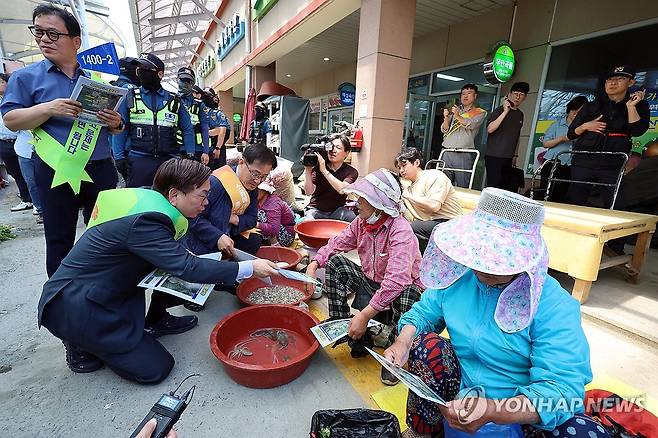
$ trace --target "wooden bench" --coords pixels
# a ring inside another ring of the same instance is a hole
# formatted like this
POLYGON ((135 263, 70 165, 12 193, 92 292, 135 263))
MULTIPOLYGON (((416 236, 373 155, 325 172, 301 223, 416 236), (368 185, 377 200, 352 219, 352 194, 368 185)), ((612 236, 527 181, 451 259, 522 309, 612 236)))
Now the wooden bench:
MULTIPOLYGON (((599 271, 614 266, 630 264, 633 272, 629 274, 628 281, 637 284, 645 261, 652 234, 655 230, 658 216, 548 202, 543 202, 546 210, 542 234, 549 251, 549 267, 569 275, 575 280, 572 295, 582 303, 586 302, 593 281, 597 280, 599 271), (611 239, 637 235, 634 254, 614 257, 603 257, 604 244, 611 239)), ((457 193, 463 208, 467 212, 474 210, 480 197, 480 191, 457 188, 457 193)))

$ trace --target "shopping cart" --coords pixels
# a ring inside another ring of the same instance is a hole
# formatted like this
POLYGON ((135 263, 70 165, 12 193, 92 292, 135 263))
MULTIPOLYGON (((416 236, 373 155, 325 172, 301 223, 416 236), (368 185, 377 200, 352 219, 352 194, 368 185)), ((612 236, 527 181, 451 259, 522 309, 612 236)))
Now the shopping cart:
POLYGON ((540 175, 543 168, 548 165, 552 166, 550 172, 548 180, 548 184, 545 189, 541 188, 545 192, 543 200, 548 201, 550 196, 551 190, 556 182, 560 182, 572 184, 585 184, 595 186, 614 187, 612 203, 609 208, 613 209, 618 192, 620 183, 629 157, 628 153, 620 152, 594 151, 562 151, 557 154, 554 159, 545 161, 542 165, 537 168, 533 174, 531 182, 530 198, 535 200, 535 182, 538 175, 540 175), (619 157, 623 160, 615 183, 604 183, 588 181, 579 181, 568 179, 555 178, 554 174, 557 167, 553 164, 559 161, 559 157, 563 155, 598 155, 604 157, 610 157, 615 156, 619 157))
POLYGON ((437 169, 443 171, 445 167, 445 162, 442 160, 436 159, 432 159, 427 162, 424 168, 425 170, 432 169, 437 169))
POLYGON ((437 161, 443 161, 444 163, 443 171, 463 172, 470 173, 470 178, 468 188, 471 189, 472 187, 475 174, 480 155, 480 152, 476 149, 465 149, 445 148, 441 150, 439 157, 437 161), (458 168, 445 168, 445 160, 443 159, 445 152, 458 153, 464 153, 476 155, 471 168, 460 169, 458 168))

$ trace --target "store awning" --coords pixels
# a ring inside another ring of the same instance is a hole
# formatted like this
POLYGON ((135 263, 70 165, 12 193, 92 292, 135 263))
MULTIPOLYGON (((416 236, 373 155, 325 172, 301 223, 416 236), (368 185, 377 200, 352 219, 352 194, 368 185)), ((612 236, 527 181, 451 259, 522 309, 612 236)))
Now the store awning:
POLYGON ((215 51, 216 42, 206 40, 203 35, 212 20, 223 27, 220 20, 214 15, 220 0, 129 0, 131 12, 135 14, 137 25, 135 30, 138 52, 149 52, 154 53, 164 61, 166 67, 164 81, 171 84, 175 83, 176 72, 180 67, 189 66, 189 61, 194 54, 197 45, 202 41, 215 51))

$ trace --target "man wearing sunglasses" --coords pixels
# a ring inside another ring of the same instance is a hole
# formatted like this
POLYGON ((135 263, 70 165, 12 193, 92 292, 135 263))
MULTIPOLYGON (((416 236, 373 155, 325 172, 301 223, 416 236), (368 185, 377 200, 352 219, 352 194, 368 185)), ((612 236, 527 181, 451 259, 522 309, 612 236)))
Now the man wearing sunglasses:
POLYGON ((219 250, 231 257, 234 247, 254 255, 262 244, 262 236, 256 232, 249 232, 257 226, 258 198, 258 186, 277 165, 276 157, 272 151, 262 144, 254 144, 246 147, 236 167, 225 166, 214 171, 210 178, 210 192, 207 205, 203 213, 191 222, 187 235, 187 243, 189 250, 198 255, 215 252, 219 250))
POLYGON ((13 131, 32 130, 36 142, 35 179, 42 203, 46 246, 46 268, 48 276, 52 275, 73 246, 80 207, 82 206, 84 222, 88 222, 98 194, 102 190, 116 188, 117 173, 111 158, 110 134, 116 134, 124 130, 124 123, 119 113, 111 110, 103 110, 96 114, 103 125, 82 122, 74 119, 82 110, 81 103, 69 98, 80 76, 89 76, 78 64, 76 55, 81 43, 79 22, 67 11, 49 4, 36 7, 33 12, 33 25, 28 27, 45 59, 15 72, 12 76, 0 108, 5 125, 13 131))

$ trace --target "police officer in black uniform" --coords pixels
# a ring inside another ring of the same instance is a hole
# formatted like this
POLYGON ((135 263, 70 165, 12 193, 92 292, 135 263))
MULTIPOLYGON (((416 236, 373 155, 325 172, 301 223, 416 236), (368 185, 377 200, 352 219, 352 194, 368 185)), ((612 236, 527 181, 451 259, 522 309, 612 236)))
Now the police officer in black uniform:
POLYGON ((210 165, 211 169, 216 169, 226 165, 226 141, 229 139, 231 131, 230 121, 219 108, 220 99, 213 88, 209 87, 205 89, 202 99, 208 118, 208 123, 212 154, 210 165))
MULTIPOLYGON (((140 61, 137 58, 129 57, 119 59, 120 74, 117 80, 109 82, 115 86, 130 89, 140 86, 140 82, 137 76, 136 71, 140 61)), ((125 145, 119 142, 114 135, 111 137, 112 149, 116 167, 126 183, 129 178, 128 174, 129 170, 126 155, 130 148, 130 139, 128 138, 125 145)))
MULTIPOLYGON (((180 100, 185 105, 189 112, 194 130, 194 141, 195 145, 194 152, 194 158, 207 166, 209 162, 209 140, 207 115, 203 108, 203 103, 200 98, 203 92, 198 86, 194 85, 195 79, 195 74, 193 70, 187 67, 182 67, 177 71, 179 94, 180 100)), ((182 146, 183 142, 180 132, 177 138, 178 143, 182 146)))
MULTIPOLYGON (((644 90, 630 94, 628 90, 635 84, 635 69, 628 65, 622 65, 613 68, 607 73, 605 83, 605 93, 593 101, 583 106, 570 126, 567 136, 570 140, 575 140, 573 150, 578 151, 617 152, 630 153, 632 146, 632 137, 642 136, 648 129, 650 112, 648 104, 644 99, 644 90)), ((615 184, 622 166, 622 160, 617 156, 575 154, 572 159, 571 176, 572 181, 587 181, 608 184, 615 184)), ((592 185, 572 183, 568 193, 569 203, 576 205, 586 205, 592 185)), ((604 208, 612 207, 614 193, 614 186, 598 186, 604 208)))
POLYGON ((161 83, 164 73, 164 63, 156 56, 150 53, 140 56, 137 76, 141 82, 141 86, 132 90, 120 108, 120 113, 126 122, 126 128, 120 135, 116 136, 117 142, 125 153, 129 144, 128 160, 130 171, 127 187, 151 186, 157 167, 170 158, 182 154, 176 138, 176 131, 181 130, 184 148, 183 156, 194 156, 194 129, 190 119, 190 115, 178 96, 163 89, 161 83))

